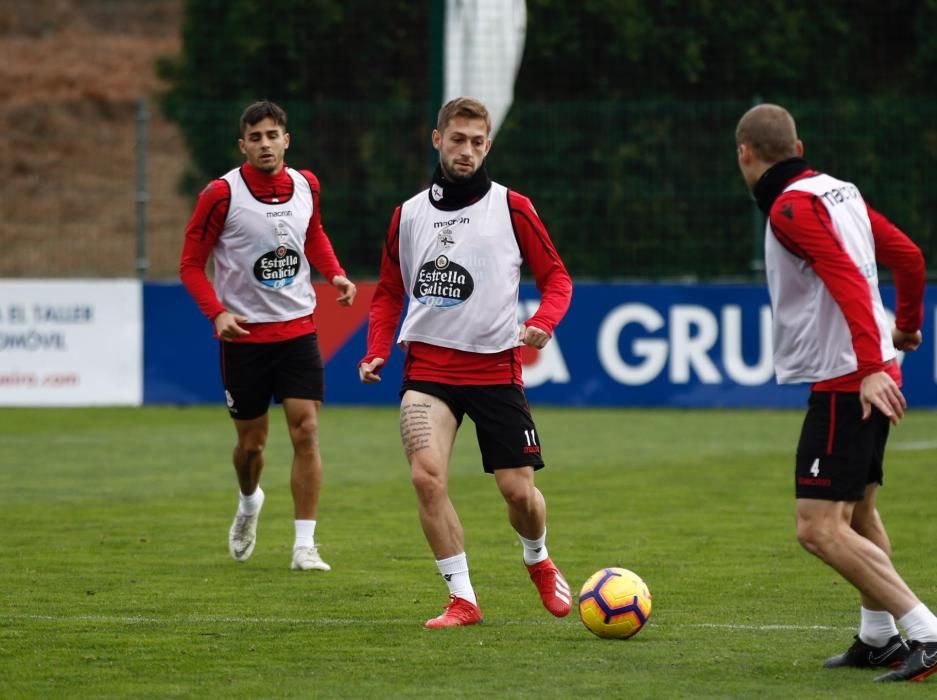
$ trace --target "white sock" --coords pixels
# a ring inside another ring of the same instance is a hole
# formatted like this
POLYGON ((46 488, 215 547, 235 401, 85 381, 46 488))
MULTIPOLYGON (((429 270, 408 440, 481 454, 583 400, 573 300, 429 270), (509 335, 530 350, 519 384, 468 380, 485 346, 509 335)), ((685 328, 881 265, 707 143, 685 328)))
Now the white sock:
POLYGON ((265 496, 259 484, 253 494, 246 495, 241 492, 239 498, 239 512, 243 514, 250 515, 257 513, 261 509, 265 496))
POLYGON ((893 617, 888 611, 881 610, 871 610, 861 607, 860 612, 861 618, 858 636, 861 641, 873 647, 883 647, 887 644, 888 640, 899 633, 893 617))
POLYGON ((470 580, 466 556, 464 552, 442 560, 436 560, 436 564, 440 574, 446 581, 450 594, 468 601, 477 606, 477 599, 470 580))
POLYGON ((937 642, 937 616, 934 615, 925 604, 921 603, 897 621, 905 629, 908 640, 923 642, 937 642))
POLYGON ((295 536, 294 549, 301 547, 314 547, 314 537, 317 520, 300 520, 298 519, 294 521, 295 529, 295 536))
POLYGON ((536 564, 548 558, 548 552, 545 545, 546 533, 546 528, 542 535, 538 538, 534 540, 529 540, 518 534, 519 539, 523 545, 524 551, 524 560, 525 564, 530 565, 536 564))

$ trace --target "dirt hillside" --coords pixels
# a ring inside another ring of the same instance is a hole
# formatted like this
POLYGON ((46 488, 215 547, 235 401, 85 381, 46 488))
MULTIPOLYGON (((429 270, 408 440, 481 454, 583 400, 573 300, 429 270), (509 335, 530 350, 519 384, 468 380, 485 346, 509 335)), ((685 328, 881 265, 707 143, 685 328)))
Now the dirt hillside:
POLYGON ((137 115, 140 98, 146 98, 149 115, 146 177, 148 197, 146 222, 150 280, 175 277, 182 232, 191 210, 191 198, 178 194, 176 186, 189 157, 177 129, 161 116, 156 97, 161 86, 154 64, 159 57, 179 53, 182 0, 28 0, 0 0, 0 219, 0 277, 134 276, 136 272, 137 115))

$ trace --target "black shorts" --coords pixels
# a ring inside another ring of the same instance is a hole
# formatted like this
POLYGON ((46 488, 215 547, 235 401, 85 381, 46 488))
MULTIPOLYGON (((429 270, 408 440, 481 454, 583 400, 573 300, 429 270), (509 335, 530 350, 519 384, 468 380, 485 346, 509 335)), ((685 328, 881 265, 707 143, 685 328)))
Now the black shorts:
POLYGON ((888 418, 874 407, 868 420, 862 420, 862 409, 858 393, 842 392, 811 392, 797 450, 795 475, 796 483, 796 497, 838 501, 862 501, 867 484, 883 483, 883 459, 890 426, 888 418))
POLYGON ((492 473, 497 469, 531 466, 537 471, 544 466, 541 453, 540 438, 535 427, 523 388, 514 384, 491 385, 452 385, 428 381, 404 380, 400 394, 401 398, 408 389, 434 396, 445 402, 460 425, 464 416, 468 415, 475 425, 477 439, 485 472, 492 473))
POLYGON ((324 369, 316 334, 312 333, 285 341, 269 343, 220 342, 220 362, 226 402, 231 417, 240 420, 248 420, 262 416, 267 412, 272 398, 281 403, 286 397, 322 401, 324 393, 324 369))

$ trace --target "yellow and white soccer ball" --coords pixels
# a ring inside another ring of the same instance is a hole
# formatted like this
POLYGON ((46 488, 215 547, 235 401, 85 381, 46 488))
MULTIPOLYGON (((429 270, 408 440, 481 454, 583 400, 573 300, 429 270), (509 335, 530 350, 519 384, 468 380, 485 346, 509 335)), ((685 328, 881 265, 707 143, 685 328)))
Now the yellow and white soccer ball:
POLYGON ((644 627, 650 617, 652 606, 652 597, 646 584, 639 576, 630 570, 618 567, 609 567, 597 571, 584 583, 579 594, 578 607, 580 618, 587 629, 602 638, 625 639, 632 637, 644 627))

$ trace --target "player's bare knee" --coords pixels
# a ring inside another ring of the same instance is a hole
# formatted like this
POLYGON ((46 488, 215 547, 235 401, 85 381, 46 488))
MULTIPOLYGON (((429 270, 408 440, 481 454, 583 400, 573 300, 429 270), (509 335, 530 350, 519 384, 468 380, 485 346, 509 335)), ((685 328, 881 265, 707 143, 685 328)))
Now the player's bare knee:
POLYGON ((238 440, 235 447, 235 451, 246 453, 262 453, 265 447, 266 441, 266 434, 255 432, 253 433, 245 433, 238 436, 238 440))
POLYGON ((314 418, 310 417, 290 426, 290 437, 295 447, 302 447, 313 448, 318 446, 319 440, 319 435, 317 422, 314 418))
POLYGON ((799 529, 797 538, 800 545, 808 552, 816 556, 821 556, 819 548, 815 539, 811 538, 809 534, 803 533, 799 529))
POLYGON ((265 447, 268 434, 268 431, 262 428, 255 427, 248 429, 238 429, 236 450, 248 453, 262 453, 265 447))
POLYGON ((430 469, 424 468, 426 467, 417 461, 411 468, 411 481, 418 496, 423 501, 431 501, 446 494, 447 488, 445 480, 440 473, 430 469))
POLYGON ((501 492, 504 499, 509 508, 516 511, 523 512, 531 512, 536 506, 536 491, 528 484, 521 482, 519 483, 501 484, 501 492))
POLYGON ((261 443, 251 443, 246 445, 240 444, 234 449, 234 461, 236 466, 246 466, 262 464, 265 444, 261 443))
POLYGON ((824 552, 827 547, 834 545, 839 535, 838 528, 832 527, 825 519, 797 519, 797 539, 801 546, 807 551, 825 560, 824 552))

